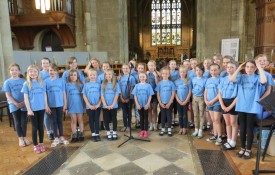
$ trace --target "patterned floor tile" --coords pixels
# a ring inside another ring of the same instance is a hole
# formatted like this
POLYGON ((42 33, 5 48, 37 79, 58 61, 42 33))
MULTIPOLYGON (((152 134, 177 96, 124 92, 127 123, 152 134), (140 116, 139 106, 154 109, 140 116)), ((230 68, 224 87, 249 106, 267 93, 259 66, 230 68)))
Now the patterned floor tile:
POLYGON ((96 174, 101 172, 104 170, 97 165, 91 161, 89 162, 88 162, 81 164, 78 165, 70 168, 68 170, 70 173, 72 175, 78 174, 79 175, 96 174))
POLYGON ((187 156, 188 156, 188 155, 182 152, 177 150, 178 149, 170 148, 168 149, 167 149, 163 151, 158 153, 158 155, 162 157, 168 161, 173 162, 178 161, 176 160, 181 159, 187 156))
POLYGON ((124 165, 123 165, 112 169, 108 171, 110 174, 115 175, 123 175, 121 174, 126 175, 145 175, 147 172, 143 169, 133 163, 129 163, 124 165))
POLYGON ((188 172, 183 170, 172 164, 171 165, 164 167, 154 172, 154 175, 192 175, 188 172))
POLYGON ((130 162, 129 161, 129 160, 123 156, 117 153, 111 153, 113 154, 109 154, 105 156, 94 160, 94 162, 98 165, 103 169, 105 170, 109 170, 113 168, 117 167, 121 165, 123 165, 130 162))
POLYGON ((132 148, 122 150, 120 153, 131 161, 133 161, 140 158, 144 157, 150 154, 150 153, 138 147, 130 147, 132 148))
POLYGON ((154 154, 151 154, 147 156, 134 161, 133 161, 134 163, 142 168, 148 172, 153 172, 165 166, 167 166, 171 163, 169 162, 163 158, 159 156, 154 154))
POLYGON ((113 151, 110 150, 106 147, 102 146, 97 148, 92 148, 88 150, 88 149, 84 151, 88 156, 94 159, 96 159, 107 155, 112 153, 113 151))

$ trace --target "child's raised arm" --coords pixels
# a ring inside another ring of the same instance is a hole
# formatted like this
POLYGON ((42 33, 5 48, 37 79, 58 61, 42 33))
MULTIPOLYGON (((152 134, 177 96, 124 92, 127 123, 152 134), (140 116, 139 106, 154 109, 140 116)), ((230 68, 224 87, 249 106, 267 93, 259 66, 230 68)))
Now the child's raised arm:
POLYGON ((232 82, 237 82, 237 76, 239 72, 243 69, 245 64, 247 63, 245 62, 240 65, 239 66, 237 70, 231 75, 227 75, 229 76, 229 80, 232 82))

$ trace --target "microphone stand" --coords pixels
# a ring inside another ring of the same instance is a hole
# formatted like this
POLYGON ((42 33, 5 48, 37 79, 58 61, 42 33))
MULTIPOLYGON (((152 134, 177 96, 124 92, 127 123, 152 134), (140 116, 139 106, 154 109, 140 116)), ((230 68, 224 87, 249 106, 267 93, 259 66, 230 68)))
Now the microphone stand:
MULTIPOLYGON (((135 67, 131 64, 133 63, 130 63, 130 70, 128 80, 127 79, 127 84, 125 90, 125 95, 127 91, 128 90, 129 92, 129 102, 128 115, 130 115, 129 119, 130 118, 131 120, 132 116, 131 106, 130 103, 131 103, 130 100, 130 95, 131 97, 130 90, 131 88, 129 86, 130 86, 130 79, 132 68, 135 67), (127 88, 129 87, 130 88, 129 89, 127 88)), ((132 130, 131 123, 130 121, 129 130, 130 134, 129 136, 125 134, 123 135, 126 136, 128 139, 124 141, 124 142, 119 145, 118 144, 118 148, 125 144, 127 142, 131 140, 137 140, 149 142, 151 141, 148 139, 144 139, 136 138, 132 136, 132 130)))

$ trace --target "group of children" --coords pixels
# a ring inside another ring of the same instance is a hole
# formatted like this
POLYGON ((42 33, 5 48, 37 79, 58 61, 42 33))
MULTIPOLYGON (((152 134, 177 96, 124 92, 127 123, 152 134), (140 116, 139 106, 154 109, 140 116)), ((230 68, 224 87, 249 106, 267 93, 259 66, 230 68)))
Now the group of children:
POLYGON ((99 62, 95 57, 90 60, 84 71, 86 77, 77 67, 77 59, 73 57, 68 58, 68 68, 59 79, 59 68, 46 57, 41 60, 42 71, 35 65, 30 65, 27 70, 26 81, 20 77, 20 67, 16 64, 12 64, 9 69, 11 76, 4 84, 2 89, 6 94, 11 112, 14 118, 17 134, 19 138, 19 146, 26 146, 30 144, 26 137, 27 115, 30 119, 32 127, 32 137, 35 153, 40 153, 46 151, 43 142, 44 133, 43 124, 45 125, 49 139, 54 140, 52 144, 53 148, 60 143, 69 144, 64 137, 62 119, 64 112, 70 115, 72 133, 71 142, 84 141, 84 132, 83 115, 85 108, 89 118, 89 124, 93 141, 97 142, 101 140, 99 133, 100 127, 100 121, 104 123, 108 141, 118 139, 117 128, 117 117, 118 103, 120 99, 123 117, 123 127, 120 131, 126 131, 130 129, 132 121, 132 107, 135 106, 136 120, 140 120, 140 128, 139 137, 147 138, 151 130, 157 130, 157 121, 160 125, 160 136, 166 135, 173 136, 172 128, 178 112, 179 126, 179 134, 186 134, 188 126, 188 109, 194 116, 195 130, 191 135, 198 138, 204 137, 203 132, 205 122, 209 128, 212 123, 214 136, 206 140, 222 146, 224 150, 234 149, 236 145, 239 117, 241 148, 237 155, 246 159, 251 158, 251 149, 253 138, 253 127, 259 113, 263 110, 257 102, 269 94, 273 83, 271 75, 263 70, 267 59, 266 55, 261 55, 238 66, 231 56, 214 55, 213 59, 206 59, 201 63, 196 59, 186 60, 177 68, 176 60, 172 60, 157 72, 155 61, 151 60, 147 63, 147 72, 144 64, 140 63, 136 65, 135 61, 131 60, 129 64, 123 64, 121 74, 116 77, 108 62, 103 62, 101 71, 99 62), (226 124, 227 142, 223 144, 222 139, 222 126, 221 121, 222 113, 226 124), (158 103, 160 108, 160 118, 157 117, 157 109, 158 103), (37 139, 37 131, 39 136, 39 145, 37 139), (168 128, 166 133, 165 127, 166 123, 168 128))

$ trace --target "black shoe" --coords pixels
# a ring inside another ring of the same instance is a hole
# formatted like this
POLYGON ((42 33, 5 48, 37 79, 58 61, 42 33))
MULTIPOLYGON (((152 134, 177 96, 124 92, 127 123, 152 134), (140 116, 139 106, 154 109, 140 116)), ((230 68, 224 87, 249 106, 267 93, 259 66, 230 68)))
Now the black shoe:
POLYGON ((246 150, 246 149, 241 148, 241 150, 235 154, 240 158, 242 158, 246 150))
POLYGON ((72 136, 71 141, 72 143, 77 142, 78 142, 77 133, 73 133, 72 136))
POLYGON ((48 139, 50 140, 54 140, 54 136, 53 133, 49 133, 51 134, 48 134, 48 139))
POLYGON ((95 142, 97 142, 97 136, 92 136, 92 140, 95 142))
POLYGON ((80 141, 84 141, 84 136, 83 132, 79 132, 78 137, 79 142, 80 141))
POLYGON ((110 133, 108 136, 107 134, 107 139, 108 141, 112 141, 112 135, 110 133))
POLYGON ((96 138, 97 141, 101 141, 101 139, 99 135, 97 135, 96 138))
POLYGON ((189 124, 189 128, 194 128, 194 123, 190 122, 189 124))

